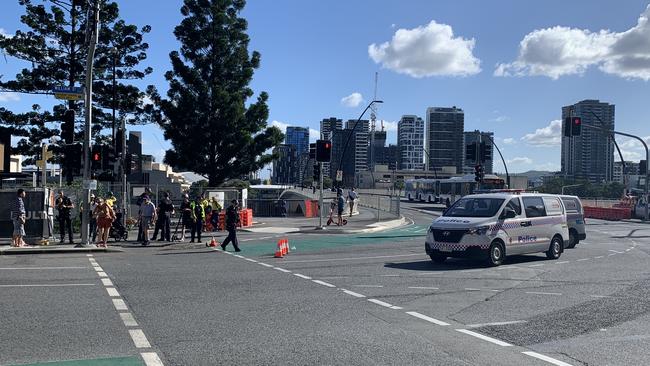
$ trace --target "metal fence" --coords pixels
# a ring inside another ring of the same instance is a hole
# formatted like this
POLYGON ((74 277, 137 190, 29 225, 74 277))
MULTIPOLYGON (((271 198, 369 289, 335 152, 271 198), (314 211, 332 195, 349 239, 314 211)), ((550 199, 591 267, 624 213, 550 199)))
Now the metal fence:
MULTIPOLYGON (((389 194, 377 193, 374 192, 387 192, 384 190, 358 190, 358 205, 369 209, 374 212, 375 218, 377 221, 382 220, 398 218, 400 217, 400 198, 401 197, 389 194)), ((328 190, 324 191, 323 200, 325 208, 320 214, 325 218, 329 213, 328 205, 331 200, 336 197, 336 193, 328 190)), ((291 189, 294 192, 300 193, 312 199, 318 199, 318 190, 314 193, 310 190, 291 189)), ((348 191, 344 189, 343 194, 347 200, 348 191)))

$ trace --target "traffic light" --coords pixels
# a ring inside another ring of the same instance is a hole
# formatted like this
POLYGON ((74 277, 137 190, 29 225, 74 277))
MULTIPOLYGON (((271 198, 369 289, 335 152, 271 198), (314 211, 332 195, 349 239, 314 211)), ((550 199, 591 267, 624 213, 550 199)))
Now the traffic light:
POLYGON ((315 160, 316 158, 316 143, 310 143, 309 146, 309 159, 311 159, 315 160))
POLYGON ((316 145, 316 161, 321 162, 330 162, 331 158, 331 153, 332 145, 331 141, 327 140, 317 140, 316 145))
POLYGON ((70 186, 73 182, 75 175, 79 175, 81 170, 81 164, 82 148, 81 144, 72 144, 70 145, 64 145, 64 150, 63 165, 66 178, 66 183, 70 186))
POLYGON ((475 168, 475 181, 478 182, 482 182, 484 174, 482 165, 476 165, 475 168))
POLYGON ((102 146, 100 145, 93 145, 91 151, 91 159, 90 157, 91 165, 91 169, 95 171, 101 170, 102 166, 101 167, 102 161, 102 146))
POLYGON ((115 152, 113 147, 109 145, 101 145, 101 161, 102 159, 101 166, 102 170, 107 171, 114 171, 114 164, 116 160, 115 156, 115 152))
POLYGON ((133 158, 132 154, 128 153, 125 155, 124 164, 124 174, 128 175, 131 174, 132 170, 132 166, 133 158))
POLYGON ((480 151, 481 163, 485 162, 492 159, 492 145, 487 143, 484 140, 480 145, 480 151))
POLYGON ((320 168, 320 164, 314 164, 313 167, 313 181, 316 182, 320 181, 320 177, 321 173, 320 168))
POLYGON ((115 144, 115 156, 121 156, 122 152, 123 145, 124 139, 124 131, 120 128, 116 131, 115 144))
POLYGON ((572 117, 571 120, 572 120, 571 125, 571 132, 573 136, 580 136, 581 132, 581 126, 582 122, 580 117, 572 117))
POLYGON ((72 144, 74 141, 75 113, 73 109, 69 109, 64 112, 63 121, 61 125, 61 136, 63 140, 64 140, 66 144, 72 144))
POLYGON ((466 160, 471 161, 476 161, 476 143, 466 144, 466 152, 465 156, 466 160))

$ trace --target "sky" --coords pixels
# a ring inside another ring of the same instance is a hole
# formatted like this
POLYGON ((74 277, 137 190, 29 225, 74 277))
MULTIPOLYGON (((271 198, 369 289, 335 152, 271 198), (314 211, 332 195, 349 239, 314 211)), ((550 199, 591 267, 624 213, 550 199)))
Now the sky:
MULTIPOLYGON (((261 52, 261 64, 251 84, 255 92, 268 91, 270 112, 268 124, 282 127, 290 125, 310 127, 316 137, 320 119, 331 117, 355 120, 373 98, 375 72, 379 73, 377 98, 385 101, 378 109, 377 118, 385 121, 389 142, 395 143, 397 122, 402 115, 415 114, 424 118, 427 107, 461 107, 465 113, 465 130, 493 131, 511 172, 560 169, 560 108, 589 98, 616 104, 616 130, 643 136, 650 142, 650 88, 650 32, 648 0, 605 1, 601 0, 545 1, 496 0, 402 1, 369 0, 347 1, 249 0, 242 15, 249 22, 250 49, 261 52)), ((168 86, 163 76, 170 67, 168 52, 179 48, 172 29, 181 21, 180 0, 118 0, 123 20, 141 26, 149 23, 153 29, 144 39, 151 45, 144 65, 153 67, 154 72, 138 84, 154 84, 164 94, 168 86)), ((156 126, 135 126, 133 130, 144 130, 144 151, 160 159, 170 145, 156 126)), ((1 0, 0 31, 9 34, 22 27, 18 18, 24 13, 16 0, 1 0)), ((57 102, 49 97, 0 93, 0 104, 15 110, 25 110, 35 102, 44 104, 57 102)), ((640 160, 643 151, 640 143, 618 138, 626 160, 640 160)), ((19 67, 16 60, 0 59, 0 74, 14 74, 19 67)), ((504 171, 497 160, 495 171, 504 171)))

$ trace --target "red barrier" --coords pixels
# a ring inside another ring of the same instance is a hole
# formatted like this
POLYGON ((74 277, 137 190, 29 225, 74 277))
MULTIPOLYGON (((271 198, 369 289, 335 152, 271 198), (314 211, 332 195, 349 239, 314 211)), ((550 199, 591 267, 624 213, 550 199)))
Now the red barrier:
POLYGON ((585 218, 590 218, 606 220, 616 221, 624 219, 631 219, 631 210, 627 208, 608 208, 594 207, 590 207, 584 206, 584 214, 585 218))

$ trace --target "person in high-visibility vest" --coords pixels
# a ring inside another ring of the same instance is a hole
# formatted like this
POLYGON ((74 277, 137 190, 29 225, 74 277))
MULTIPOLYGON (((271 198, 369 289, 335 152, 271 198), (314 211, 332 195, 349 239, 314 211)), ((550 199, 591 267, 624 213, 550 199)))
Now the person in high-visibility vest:
POLYGON ((201 198, 197 196, 194 201, 190 203, 190 207, 194 218, 194 224, 191 229, 191 238, 190 243, 194 242, 195 237, 197 238, 197 242, 200 243, 201 241, 201 236, 203 228, 203 225, 205 217, 205 211, 201 201, 201 198))

